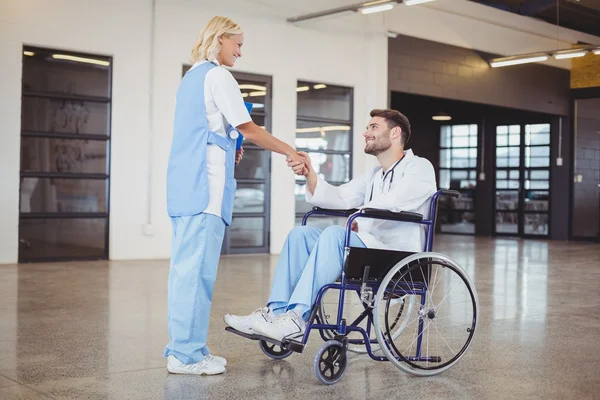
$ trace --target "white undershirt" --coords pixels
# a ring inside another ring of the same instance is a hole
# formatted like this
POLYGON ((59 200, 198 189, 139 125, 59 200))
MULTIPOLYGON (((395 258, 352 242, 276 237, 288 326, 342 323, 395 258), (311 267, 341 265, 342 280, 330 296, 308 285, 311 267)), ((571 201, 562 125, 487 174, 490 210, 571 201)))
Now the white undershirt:
MULTIPOLYGON (((209 130, 223 137, 227 137, 226 127, 228 122, 233 127, 249 122, 251 118, 246 108, 237 82, 229 70, 219 66, 217 61, 213 60, 217 67, 210 69, 207 73, 205 78, 204 93, 206 113, 209 130)), ((221 213, 226 172, 226 152, 217 145, 207 144, 207 167, 209 186, 209 203, 204 212, 221 217, 221 213)), ((208 61, 196 62, 190 69, 191 70, 208 61)))

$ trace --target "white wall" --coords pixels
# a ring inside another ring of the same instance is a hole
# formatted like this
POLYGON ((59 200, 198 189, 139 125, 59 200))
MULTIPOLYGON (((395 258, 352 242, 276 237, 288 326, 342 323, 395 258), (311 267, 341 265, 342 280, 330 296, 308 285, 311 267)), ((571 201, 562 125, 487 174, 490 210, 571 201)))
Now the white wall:
MULTIPOLYGON (((73 0, 57 0, 50 3, 39 0, 20 1, 8 0, 0 4, 0 50, 3 55, 0 100, 0 167, 3 172, 0 178, 0 263, 16 263, 18 252, 18 233, 21 66, 23 44, 113 56, 110 228, 110 258, 115 259, 167 258, 170 254, 171 228, 166 212, 165 181, 176 91, 183 64, 189 62, 190 51, 198 33, 211 16, 218 14, 231 16, 245 28, 244 56, 237 63, 236 70, 273 76, 273 134, 292 145, 295 137, 296 83, 299 79, 354 87, 354 109, 356 132, 359 139, 371 108, 387 106, 386 79, 379 79, 375 85, 364 79, 376 69, 383 77, 387 76, 387 39, 382 35, 371 36, 362 25, 355 25, 352 30, 342 29, 323 31, 318 23, 301 27, 292 26, 266 9, 251 8, 246 2, 231 1, 204 3, 181 0, 161 0, 156 6, 152 114, 149 105, 150 82, 151 4, 149 0, 105 1, 92 4, 73 0), (153 236, 144 236, 144 225, 152 223, 153 236)), ((272 159, 272 199, 271 250, 278 253, 285 237, 294 224, 294 175, 287 169, 283 156, 275 155, 272 159)), ((360 139, 355 141, 354 171, 363 171, 366 163, 360 139)))

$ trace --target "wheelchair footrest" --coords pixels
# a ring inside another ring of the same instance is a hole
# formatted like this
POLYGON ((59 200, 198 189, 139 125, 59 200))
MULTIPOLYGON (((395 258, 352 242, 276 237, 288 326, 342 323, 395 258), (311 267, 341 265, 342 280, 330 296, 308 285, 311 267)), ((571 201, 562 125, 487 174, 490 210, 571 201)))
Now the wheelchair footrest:
POLYGON ((246 338, 252 340, 261 340, 278 346, 285 350, 290 350, 298 353, 302 353, 304 349, 304 344, 298 341, 289 339, 285 339, 284 341, 279 341, 272 338, 260 335, 254 334, 248 334, 237 330, 231 327, 226 327, 225 330, 227 331, 246 338))

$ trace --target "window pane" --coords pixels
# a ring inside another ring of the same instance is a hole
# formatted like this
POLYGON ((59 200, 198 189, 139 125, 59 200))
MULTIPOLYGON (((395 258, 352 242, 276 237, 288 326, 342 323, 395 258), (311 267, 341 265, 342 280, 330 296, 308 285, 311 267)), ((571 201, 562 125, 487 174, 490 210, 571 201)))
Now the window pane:
POLYGON ((504 170, 500 170, 496 172, 496 179, 499 180, 503 179, 507 179, 508 171, 504 170))
POLYGON ((454 125, 453 128, 453 136, 468 136, 469 134, 469 126, 467 125, 454 125))
POLYGON ((545 180, 533 181, 528 181, 530 180, 526 181, 527 185, 525 186, 529 189, 548 189, 549 187, 549 182, 545 180))
POLYGON ((512 134, 516 133, 520 133, 520 125, 512 125, 510 126, 509 127, 509 133, 512 134))
POLYGON ((264 82, 241 79, 237 79, 240 91, 245 101, 253 104, 253 113, 257 111, 263 111, 266 103, 267 98, 269 98, 271 94, 268 91, 268 87, 264 82))
POLYGON ((469 147, 469 137, 465 136, 454 136, 452 140, 452 146, 455 147, 469 147))
POLYGON ((497 137, 497 141, 496 145, 499 146, 507 146, 508 144, 508 137, 505 135, 498 135, 497 137))
POLYGON ((506 180, 498 180, 496 183, 496 188, 499 189, 508 189, 508 181, 506 180))
POLYGON ((528 213, 524 215, 524 223, 525 221, 524 232, 525 234, 536 235, 548 235, 548 214, 544 213, 528 213))
POLYGON ((511 170, 510 173, 510 179, 519 179, 519 174, 520 176, 519 170, 511 170))
POLYGON ((550 163, 550 161, 549 157, 532 157, 526 159, 526 166, 529 167, 549 167, 550 163))
POLYGON ((267 172, 268 172, 268 167, 265 162, 264 150, 262 150, 247 148, 244 152, 243 158, 239 165, 236 166, 234 175, 236 179, 251 179, 264 180, 267 172))
POLYGON ((550 155, 550 147, 546 146, 542 146, 540 147, 526 147, 526 157, 533 156, 544 156, 549 157, 550 155))
POLYGON ((313 206, 305 201, 305 192, 306 182, 296 182, 295 189, 295 214, 304 214, 311 210, 313 206))
POLYGON ((545 179, 545 180, 549 179, 549 171, 545 170, 529 170, 531 171, 526 171, 527 177, 534 180, 541 179, 545 179))
POLYGON ((519 158, 510 158, 509 161, 509 166, 512 167, 519 167, 520 163, 520 162, 519 158))
POLYGON ((507 134, 508 132, 508 126, 497 126, 497 134, 507 134))
POLYGON ((548 211, 549 193, 548 191, 531 191, 527 190, 525 194, 526 197, 525 202, 525 211, 548 211))
POLYGON ((501 210, 518 210, 519 195, 519 191, 497 191, 496 198, 496 210, 500 211, 501 210))
POLYGON ((509 139, 509 145, 514 146, 518 146, 520 143, 520 134, 510 134, 509 139))
POLYGON ((445 189, 449 189, 450 187, 450 171, 448 170, 440 170, 440 180, 439 187, 445 189))
POLYGON ((69 257, 67 258, 82 257, 104 257, 107 223, 103 217, 96 219, 20 219, 19 234, 20 243, 19 256, 24 259, 69 257))
POLYGON ((497 212, 496 215, 496 232, 503 233, 518 233, 518 214, 513 212, 497 212))
MULTIPOLYGON (((56 93, 105 97, 110 97, 109 66, 96 64, 84 63, 52 58, 50 52, 40 50, 35 52, 34 56, 23 57, 23 91, 50 92, 56 93)), ((108 63, 108 58, 93 56, 92 58, 99 61, 108 63)))
POLYGON ((42 98, 22 97, 21 122, 22 131, 52 132, 61 133, 95 134, 108 135, 108 114, 109 105, 104 103, 74 101, 68 100, 59 100, 42 98))
POLYGON ((452 126, 442 126, 441 129, 441 134, 440 147, 444 148, 448 148, 451 147, 452 130, 452 126))
POLYGON ((510 180, 509 183, 509 189, 519 189, 520 185, 518 180, 510 180))
POLYGON ((440 164, 441 168, 450 168, 450 158, 451 150, 441 150, 440 153, 440 164))
POLYGON ((21 166, 22 171, 27 172, 60 172, 83 173, 107 173, 107 141, 89 140, 57 139, 30 137, 22 137, 21 144, 22 149, 21 166))
POLYGON ((471 136, 470 141, 470 147, 476 148, 477 146, 477 134, 476 132, 471 136))
POLYGON ((235 193, 235 197, 233 211, 235 213, 260 213, 264 212, 264 205, 265 201, 264 197, 265 193, 265 184, 248 184, 238 183, 236 192, 235 193))
POLYGON ((313 150, 327 150, 350 151, 351 125, 344 125, 324 123, 318 123, 299 120, 297 124, 296 138, 295 142, 297 148, 303 148, 313 150))
POLYGON ((343 120, 351 120, 352 89, 348 88, 305 82, 298 82, 297 93, 297 115, 300 117, 304 116, 309 117, 343 120))
POLYGON ((520 148, 518 147, 510 147, 508 148, 509 152, 509 157, 514 158, 519 158, 520 156, 520 148))
POLYGON ((506 158, 498 158, 497 161, 497 167, 507 167, 508 165, 508 159, 506 158))
POLYGON ((234 248, 261 247, 264 245, 263 235, 264 229, 264 218, 260 217, 234 217, 229 230, 230 238, 230 246, 234 248))
POLYGON ((36 178, 32 177, 30 178, 22 178, 20 191, 21 197, 21 213, 28 213, 87 212, 106 212, 106 199, 107 181, 100 179, 64 179, 36 178))
POLYGON ((321 176, 325 180, 329 182, 346 182, 350 180, 350 157, 348 154, 342 155, 335 155, 319 153, 309 153, 312 163, 312 165, 317 174, 321 176))
POLYGON ((462 170, 456 170, 451 172, 451 179, 454 180, 468 179, 468 171, 462 170))

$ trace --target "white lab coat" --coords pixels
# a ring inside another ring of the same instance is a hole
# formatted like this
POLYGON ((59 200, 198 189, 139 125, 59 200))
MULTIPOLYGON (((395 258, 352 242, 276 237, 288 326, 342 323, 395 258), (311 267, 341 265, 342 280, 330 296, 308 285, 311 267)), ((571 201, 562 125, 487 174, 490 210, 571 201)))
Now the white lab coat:
MULTIPOLYGON (((429 219, 430 198, 437 190, 434 168, 428 160, 414 155, 412 150, 406 150, 404 159, 393 169, 393 180, 390 173, 386 176, 385 181, 381 167, 377 167, 361 175, 347 183, 336 187, 319 178, 313 195, 306 189, 306 201, 318 207, 333 209, 372 208, 383 209, 395 212, 406 211, 419 213, 429 219), (371 192, 373 188, 373 194, 371 200, 371 192)), ((364 218, 358 218, 358 235, 368 248, 375 248, 417 252, 424 251, 426 226, 421 224, 364 218)))

